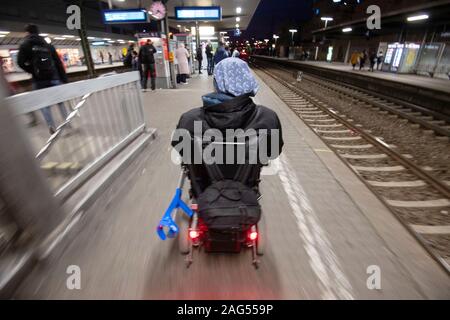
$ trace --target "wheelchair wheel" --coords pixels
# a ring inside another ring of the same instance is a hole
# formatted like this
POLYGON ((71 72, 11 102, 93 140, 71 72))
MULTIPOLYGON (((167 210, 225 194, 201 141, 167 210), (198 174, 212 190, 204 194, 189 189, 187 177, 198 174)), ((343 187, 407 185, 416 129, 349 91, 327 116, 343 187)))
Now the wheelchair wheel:
POLYGON ((264 255, 265 247, 266 247, 267 231, 264 213, 262 213, 261 216, 260 220, 257 225, 258 235, 258 236, 256 244, 256 251, 257 255, 261 256, 264 255))
POLYGON ((179 228, 178 241, 179 252, 182 254, 188 254, 190 250, 189 229, 190 220, 188 216, 180 209, 176 212, 176 217, 175 221, 179 228))

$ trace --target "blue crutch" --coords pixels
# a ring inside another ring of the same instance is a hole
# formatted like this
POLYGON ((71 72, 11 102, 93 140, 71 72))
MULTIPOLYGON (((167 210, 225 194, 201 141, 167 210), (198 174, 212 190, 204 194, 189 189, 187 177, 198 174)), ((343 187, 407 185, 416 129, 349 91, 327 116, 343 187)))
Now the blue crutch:
POLYGON ((186 171, 187 170, 183 169, 180 177, 179 184, 178 188, 177 188, 169 206, 161 219, 157 228, 157 233, 159 237, 163 240, 167 238, 175 238, 179 231, 179 229, 172 217, 172 212, 180 208, 190 217, 192 218, 193 212, 185 202, 181 199, 183 186, 186 178, 186 171), (167 235, 165 232, 164 228, 167 228, 167 235))

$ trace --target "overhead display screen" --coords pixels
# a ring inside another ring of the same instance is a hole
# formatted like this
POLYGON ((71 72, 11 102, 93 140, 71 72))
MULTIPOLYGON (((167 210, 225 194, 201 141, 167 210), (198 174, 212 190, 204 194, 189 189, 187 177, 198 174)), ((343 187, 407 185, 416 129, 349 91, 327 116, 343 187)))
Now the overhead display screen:
POLYGON ((102 11, 104 23, 108 24, 123 23, 138 23, 147 22, 147 14, 146 10, 142 9, 130 9, 128 10, 104 10, 102 11))
POLYGON ((222 16, 222 11, 220 6, 216 6, 202 7, 198 6, 196 7, 175 7, 175 16, 177 20, 201 20, 205 21, 212 20, 221 20, 222 16))

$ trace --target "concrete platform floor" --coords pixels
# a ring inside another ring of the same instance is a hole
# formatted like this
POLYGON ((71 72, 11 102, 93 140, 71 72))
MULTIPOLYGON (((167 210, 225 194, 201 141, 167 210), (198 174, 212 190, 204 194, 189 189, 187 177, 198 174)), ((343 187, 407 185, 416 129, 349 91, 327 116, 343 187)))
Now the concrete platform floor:
POLYGON ((204 74, 190 80, 189 84, 178 89, 143 93, 149 125, 158 129, 158 137, 111 186, 86 213, 67 241, 54 252, 47 261, 34 269, 14 295, 19 299, 286 299, 450 299, 450 279, 394 217, 362 183, 280 99, 263 82, 255 100, 278 112, 283 128, 285 150, 281 157, 265 170, 261 188, 263 196, 261 201, 268 227, 268 237, 266 253, 258 270, 253 269, 249 250, 235 255, 210 255, 195 250, 193 266, 185 269, 184 258, 177 251, 176 240, 159 241, 155 229, 175 190, 180 170, 171 160, 170 137, 181 113, 201 104, 200 96, 212 90, 212 79, 204 74), (81 290, 69 290, 65 284, 69 276, 66 272, 70 265, 79 265, 81 272, 81 290), (368 270, 374 266, 380 267, 381 290, 371 290, 367 288, 368 270))

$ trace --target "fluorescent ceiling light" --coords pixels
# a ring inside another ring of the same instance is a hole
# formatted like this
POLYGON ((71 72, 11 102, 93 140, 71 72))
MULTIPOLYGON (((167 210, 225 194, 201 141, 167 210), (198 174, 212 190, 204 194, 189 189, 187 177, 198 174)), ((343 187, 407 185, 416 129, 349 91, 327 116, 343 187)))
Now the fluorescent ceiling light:
POLYGON ((40 33, 39 36, 44 37, 46 37, 50 34, 46 33, 40 33))
POLYGON ((94 37, 89 37, 91 36, 88 37, 86 38, 92 40, 96 38, 94 37))
POLYGON ((11 32, 7 31, 0 31, 0 34, 5 35, 9 34, 11 32))
POLYGON ((324 21, 332 21, 335 20, 331 17, 321 17, 321 20, 324 21))
POLYGON ((6 35, 4 34, 0 34, 0 38, 6 37, 6 35))
POLYGON ((416 21, 425 20, 429 18, 429 16, 425 14, 423 15, 411 16, 407 18, 407 21, 412 22, 416 21))
POLYGON ((240 17, 236 17, 236 22, 240 22, 241 18, 240 20, 240 17))
POLYGON ((56 37, 53 39, 58 40, 66 40, 66 38, 60 37, 56 37))
POLYGON ((199 32, 200 36, 210 36, 214 35, 215 31, 215 27, 213 26, 200 26, 199 28, 199 32))
POLYGON ((345 33, 353 31, 351 30, 353 29, 349 27, 347 28, 342 29, 342 31, 345 33))
POLYGON ((289 29, 289 32, 294 33, 295 33, 299 30, 295 29, 289 29))
POLYGON ((67 38, 73 38, 76 36, 70 35, 62 35, 62 37, 67 38))
POLYGON ((109 38, 103 38, 103 40, 108 41, 112 39, 109 38))
POLYGON ((237 7, 236 9, 236 13, 240 14, 242 12, 242 8, 241 7, 237 7))

